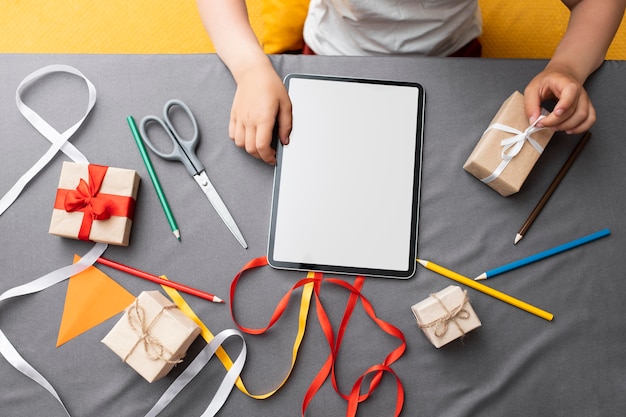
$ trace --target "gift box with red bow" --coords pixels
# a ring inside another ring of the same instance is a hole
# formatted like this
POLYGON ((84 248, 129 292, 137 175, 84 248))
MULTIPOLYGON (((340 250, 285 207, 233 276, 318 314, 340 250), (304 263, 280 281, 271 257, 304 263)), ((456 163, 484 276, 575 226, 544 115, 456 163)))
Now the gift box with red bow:
POLYGON ((124 246, 128 246, 135 205, 140 178, 136 171, 91 164, 80 164, 69 162, 64 162, 61 173, 50 226, 49 233, 69 238, 114 244, 124 246))
MULTIPOLYGON (((503 103, 465 163, 463 168, 503 196, 507 196, 518 192, 553 135, 553 130, 545 128, 540 128, 530 124, 524 108, 524 98, 522 94, 516 91, 503 103)), ((547 114, 547 110, 543 110, 542 115, 547 114)))

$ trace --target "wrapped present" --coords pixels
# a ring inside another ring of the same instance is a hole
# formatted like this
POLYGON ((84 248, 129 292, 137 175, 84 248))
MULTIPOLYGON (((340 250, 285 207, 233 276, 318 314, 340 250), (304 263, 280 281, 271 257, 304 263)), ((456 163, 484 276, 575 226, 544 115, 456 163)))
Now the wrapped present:
MULTIPOLYGON (((522 94, 516 91, 504 102, 468 158, 463 167, 468 172, 488 185, 503 196, 508 196, 519 191, 542 152, 549 142, 553 134, 552 129, 538 128, 534 124, 530 125, 524 109, 524 99, 522 94)), ((544 108, 542 116, 547 113, 544 108)))
POLYGON ((125 246, 129 245, 129 239, 140 178, 136 171, 91 164, 80 164, 69 162, 64 162, 62 169, 50 226, 49 233, 69 238, 107 243, 125 246))
POLYGON ((187 316, 173 303, 158 291, 144 291, 137 298, 125 311, 122 317, 101 341, 106 345, 149 382, 155 381, 166 375, 176 364, 181 362, 188 348, 200 333, 200 327, 187 316))
POLYGON ((412 306, 411 309, 421 329, 434 346, 438 348, 458 338, 463 336, 470 331, 482 325, 475 312, 471 306, 466 291, 462 290, 459 286, 452 285, 435 294, 431 294, 428 298, 412 306))

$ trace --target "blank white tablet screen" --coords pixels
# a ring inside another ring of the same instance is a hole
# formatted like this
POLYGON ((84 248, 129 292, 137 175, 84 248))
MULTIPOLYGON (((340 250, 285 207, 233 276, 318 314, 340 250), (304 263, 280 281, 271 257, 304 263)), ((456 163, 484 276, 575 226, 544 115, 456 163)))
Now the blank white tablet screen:
POLYGON ((361 270, 386 271, 381 275, 412 275, 415 263, 416 233, 416 188, 419 184, 419 158, 415 154, 421 152, 421 128, 417 126, 421 115, 422 92, 419 85, 394 85, 362 81, 312 78, 294 76, 286 81, 293 107, 293 127, 289 144, 280 150, 273 207, 273 221, 271 233, 270 263, 314 266, 320 264, 322 269, 338 272, 353 272, 361 270))

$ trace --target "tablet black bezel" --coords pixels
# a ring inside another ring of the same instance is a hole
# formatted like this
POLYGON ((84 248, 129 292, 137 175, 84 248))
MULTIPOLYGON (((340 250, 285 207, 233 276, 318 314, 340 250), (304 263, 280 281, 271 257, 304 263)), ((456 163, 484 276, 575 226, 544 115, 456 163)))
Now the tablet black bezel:
POLYGON ((299 262, 282 261, 274 258, 275 232, 277 220, 277 208, 280 189, 281 169, 283 154, 283 145, 277 140, 276 156, 277 160, 275 168, 267 257, 269 265, 275 268, 280 269, 311 271, 390 278, 408 279, 415 274, 418 243, 418 232, 421 180, 425 94, 423 88, 419 83, 402 81, 371 79, 322 75, 293 73, 285 76, 284 83, 288 91, 290 80, 297 78, 330 81, 350 82, 372 84, 412 87, 417 89, 418 93, 415 151, 411 219, 411 229, 409 255, 405 270, 374 269, 374 268, 318 264, 299 262))

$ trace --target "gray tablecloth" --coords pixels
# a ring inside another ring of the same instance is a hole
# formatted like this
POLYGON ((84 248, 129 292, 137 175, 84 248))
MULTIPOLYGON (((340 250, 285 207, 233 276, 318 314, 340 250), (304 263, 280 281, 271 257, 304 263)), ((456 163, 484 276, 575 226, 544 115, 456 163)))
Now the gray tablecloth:
MULTIPOLYGON (((407 353, 392 366, 405 388, 404 416, 620 416, 626 406, 624 299, 626 292, 623 220, 626 141, 624 62, 607 62, 588 80, 587 87, 599 115, 591 140, 523 241, 513 247, 513 237, 573 148, 579 137, 557 132, 519 194, 504 199, 460 168, 503 100, 524 86, 544 66, 544 61, 465 59, 348 58, 277 56, 271 58, 280 75, 297 72, 421 82, 426 92, 425 136, 418 255, 471 277, 486 270, 607 227, 612 236, 490 280, 487 284, 555 314, 551 323, 473 290, 467 292, 483 326, 458 341, 436 350, 419 330, 409 307, 454 282, 421 268, 411 280, 367 279, 363 289, 379 317, 400 328, 407 339, 407 353)), ((99 90, 95 109, 71 140, 93 163, 136 169, 142 178, 129 248, 109 246, 106 257, 227 297, 233 276, 249 260, 266 254, 273 168, 247 155, 228 139, 227 126, 235 85, 225 66, 213 55, 153 56, 131 55, 0 55, 0 191, 2 195, 50 146, 16 109, 14 95, 19 82, 34 70, 53 63, 72 65, 84 73, 99 90), (183 235, 180 243, 173 238, 125 120, 127 115, 159 114, 165 102, 173 97, 186 101, 199 119, 202 141, 197 151, 218 190, 250 245, 246 251, 238 245, 182 166, 152 158, 183 235)), ((38 293, 0 304, 0 326, 21 354, 54 385, 73 416, 139 416, 146 413, 184 366, 158 382, 148 384, 100 342, 120 316, 114 317, 57 349, 55 345, 67 286, 67 282, 38 293)), ((28 186, 23 195, 0 218, 0 293, 72 262, 73 253, 84 254, 92 245, 47 234, 61 163, 69 158, 60 154, 28 186)), ((294 372, 280 392, 263 401, 251 399, 235 389, 219 415, 298 416, 304 394, 329 353, 313 308, 294 372)), ((253 394, 272 391, 287 372, 297 327, 298 291, 281 321, 263 336, 247 336, 249 356, 242 377, 253 394)), ((358 376, 399 344, 373 324, 358 304, 337 359, 337 381, 342 391, 347 393, 358 376)), ((265 327, 278 300, 305 273, 278 271, 266 267, 243 278, 234 304, 238 320, 247 327, 265 327)), ((82 80, 68 75, 53 75, 24 91, 24 100, 61 132, 81 118, 88 97, 82 80)), ((0 364, 0 416, 64 416, 61 406, 39 386, 2 360, 0 364)), ((215 359, 162 414, 172 416, 196 416, 203 411, 225 373, 222 364, 215 359)), ((359 416, 393 415, 396 383, 387 374, 378 390, 359 409, 359 416)), ((191 306, 214 333, 234 326, 228 307, 185 296, 191 306)), ((347 406, 327 381, 309 407, 308 416, 341 416, 347 406)), ((347 291, 323 285, 320 297, 336 331, 347 299, 347 291)), ((153 284, 102 266, 103 270, 133 294, 158 288, 153 284)), ((225 344, 233 358, 241 346, 235 341, 225 344)), ((200 339, 192 345, 191 356, 204 346, 200 339)))

